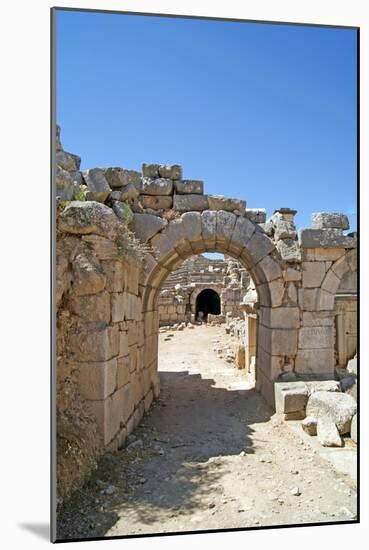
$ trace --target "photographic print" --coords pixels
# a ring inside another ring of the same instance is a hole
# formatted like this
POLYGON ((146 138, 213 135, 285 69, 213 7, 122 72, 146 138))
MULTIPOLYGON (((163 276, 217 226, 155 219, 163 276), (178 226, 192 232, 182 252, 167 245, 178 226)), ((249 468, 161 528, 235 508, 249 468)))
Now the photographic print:
POLYGON ((358 28, 300 24, 54 8, 52 12, 52 138, 53 264, 54 274, 52 396, 53 429, 52 484, 53 540, 64 541, 286 527, 358 522, 357 476, 358 374, 357 186, 358 178, 358 28))

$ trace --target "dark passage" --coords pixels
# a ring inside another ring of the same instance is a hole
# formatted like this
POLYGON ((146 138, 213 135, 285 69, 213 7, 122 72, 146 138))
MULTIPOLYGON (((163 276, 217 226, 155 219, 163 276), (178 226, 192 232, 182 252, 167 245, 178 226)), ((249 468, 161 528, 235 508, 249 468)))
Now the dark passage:
POLYGON ((220 299, 219 294, 215 291, 211 289, 205 289, 197 296, 196 303, 196 319, 201 319, 207 321, 208 314, 220 314, 221 310, 220 299))

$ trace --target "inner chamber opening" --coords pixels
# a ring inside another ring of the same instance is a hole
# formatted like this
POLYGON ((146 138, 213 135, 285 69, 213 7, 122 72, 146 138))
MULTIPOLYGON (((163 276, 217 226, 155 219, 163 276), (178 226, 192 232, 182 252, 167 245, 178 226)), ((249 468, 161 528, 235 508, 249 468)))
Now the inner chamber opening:
POLYGON ((196 301, 196 320, 200 320, 207 321, 209 314, 219 315, 221 312, 221 305, 220 298, 219 294, 215 291, 211 289, 204 289, 198 294, 196 301))

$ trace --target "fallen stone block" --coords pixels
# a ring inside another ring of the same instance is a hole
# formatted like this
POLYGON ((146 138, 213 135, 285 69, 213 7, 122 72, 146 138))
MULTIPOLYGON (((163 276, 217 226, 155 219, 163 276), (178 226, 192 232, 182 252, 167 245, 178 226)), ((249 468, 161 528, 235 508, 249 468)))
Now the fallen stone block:
POLYGON ((355 357, 349 360, 347 366, 347 372, 351 375, 357 376, 357 356, 355 356, 355 357))
POLYGON ((329 417, 322 416, 318 419, 317 426, 317 436, 318 440, 322 446, 329 447, 342 447, 342 441, 338 430, 334 421, 329 417))
POLYGON ((302 428, 308 435, 312 436, 316 436, 317 434, 317 419, 313 417, 309 416, 303 420, 301 424, 302 428))
POLYGON ((192 211, 201 211, 209 209, 208 202, 208 198, 206 195, 190 194, 188 195, 174 195, 173 200, 173 209, 181 212, 192 211))
POLYGON ((204 182, 199 180, 184 180, 180 181, 180 180, 175 182, 175 189, 177 194, 198 194, 202 195, 203 194, 204 182))
POLYGON ((165 196, 172 195, 173 191, 173 182, 171 179, 161 178, 150 178, 144 177, 142 180, 142 194, 147 195, 161 196, 165 196))
POLYGON ((312 229, 320 229, 333 228, 345 230, 349 229, 349 222, 348 217, 344 214, 340 213, 328 212, 321 212, 317 213, 312 213, 312 229))
POLYGON ((306 415, 316 417, 318 420, 323 417, 328 417, 335 423, 340 434, 343 435, 350 432, 351 421, 353 416, 357 411, 357 404, 353 398, 349 395, 341 392, 321 391, 316 391, 309 398, 306 409, 306 415))
POLYGON ((99 168, 93 168, 82 173, 85 182, 87 186, 87 192, 86 196, 87 200, 94 201, 103 202, 107 199, 111 192, 111 189, 106 179, 104 174, 104 170, 99 168))
POLYGON ((285 414, 305 411, 308 398, 308 388, 304 382, 278 382, 274 384, 276 412, 285 414))
POLYGON ((326 380, 322 381, 307 381, 305 382, 308 388, 309 394, 309 396, 313 394, 314 392, 319 391, 340 392, 341 390, 340 386, 340 382, 335 380, 326 380))

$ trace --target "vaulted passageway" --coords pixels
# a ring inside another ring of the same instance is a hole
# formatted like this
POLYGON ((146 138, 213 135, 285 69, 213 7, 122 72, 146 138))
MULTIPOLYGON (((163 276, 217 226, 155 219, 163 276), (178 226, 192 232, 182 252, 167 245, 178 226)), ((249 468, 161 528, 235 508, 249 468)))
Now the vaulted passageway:
POLYGON ((219 295, 217 292, 211 289, 204 289, 198 294, 196 301, 196 319, 201 320, 207 321, 208 315, 209 314, 219 315, 221 312, 221 303, 219 295))

